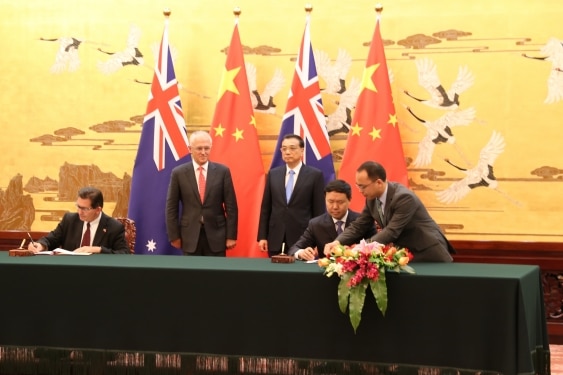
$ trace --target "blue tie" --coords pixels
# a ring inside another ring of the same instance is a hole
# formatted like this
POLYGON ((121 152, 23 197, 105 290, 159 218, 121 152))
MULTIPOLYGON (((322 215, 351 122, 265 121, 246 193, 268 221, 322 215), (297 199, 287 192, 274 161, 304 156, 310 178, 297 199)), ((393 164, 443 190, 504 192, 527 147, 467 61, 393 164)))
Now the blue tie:
POLYGON ((290 170, 289 173, 289 177, 286 186, 286 201, 288 204, 293 190, 294 184, 294 176, 295 172, 294 170, 290 170))

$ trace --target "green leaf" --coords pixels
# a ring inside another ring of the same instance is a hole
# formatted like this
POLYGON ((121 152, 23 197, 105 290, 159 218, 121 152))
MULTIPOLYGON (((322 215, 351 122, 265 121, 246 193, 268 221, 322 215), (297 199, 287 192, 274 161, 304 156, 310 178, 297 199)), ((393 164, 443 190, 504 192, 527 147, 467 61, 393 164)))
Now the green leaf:
POLYGON ((340 309, 342 313, 346 313, 348 305, 349 297, 350 293, 350 289, 347 285, 351 277, 351 275, 347 274, 343 274, 338 286, 338 301, 340 309))
POLYGON ((376 300, 377 306, 384 317, 386 312, 388 301, 386 282, 386 276, 384 268, 379 268, 379 278, 375 281, 370 279, 370 287, 373 294, 376 300))
POLYGON ((355 333, 360 323, 361 319, 361 314, 363 309, 366 293, 367 286, 367 282, 361 282, 360 284, 350 289, 349 311, 349 315, 351 323, 355 333))
POLYGON ((411 266, 405 265, 401 267, 401 271, 402 270, 408 273, 414 274, 416 273, 414 269, 411 266))

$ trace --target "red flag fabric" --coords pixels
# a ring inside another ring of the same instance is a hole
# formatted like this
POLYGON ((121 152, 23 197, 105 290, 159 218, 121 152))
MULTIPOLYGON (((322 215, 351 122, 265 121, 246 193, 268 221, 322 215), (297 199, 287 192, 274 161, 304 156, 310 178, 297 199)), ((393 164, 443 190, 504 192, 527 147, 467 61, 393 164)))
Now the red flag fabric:
POLYGON ((235 248, 227 251, 227 257, 264 257, 268 255, 260 251, 256 240, 258 228, 261 202, 264 188, 265 176, 258 139, 258 135, 250 95, 241 42, 236 21, 219 90, 217 102, 210 132, 213 142, 213 147, 211 153, 211 160, 227 165, 231 171, 239 209, 237 244, 235 248))
MULTIPOLYGON (((354 186, 356 169, 364 162, 370 160, 378 162, 385 167, 388 181, 396 181, 408 186, 408 178, 405 160, 392 95, 382 38, 381 37, 378 17, 362 79, 361 88, 338 176, 354 186)), ((360 194, 355 192, 352 197, 350 208, 359 211, 363 209, 366 199, 360 194)))

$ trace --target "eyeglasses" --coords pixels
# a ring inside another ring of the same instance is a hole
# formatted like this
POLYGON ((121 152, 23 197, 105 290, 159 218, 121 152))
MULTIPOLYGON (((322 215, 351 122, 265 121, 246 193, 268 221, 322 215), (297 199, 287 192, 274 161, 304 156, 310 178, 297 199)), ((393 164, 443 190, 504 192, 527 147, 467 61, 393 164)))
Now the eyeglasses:
POLYGON ((89 207, 82 207, 77 204, 75 204, 76 208, 80 211, 84 212, 88 212, 94 209, 95 208, 89 207))
POLYGON ((297 146, 284 146, 280 148, 281 153, 282 152, 286 152, 287 151, 294 152, 299 149, 301 149, 301 147, 297 146))
POLYGON ((361 191, 362 191, 368 187, 369 186, 376 182, 377 180, 373 181, 372 181, 368 184, 364 185, 356 184, 356 187, 361 191))

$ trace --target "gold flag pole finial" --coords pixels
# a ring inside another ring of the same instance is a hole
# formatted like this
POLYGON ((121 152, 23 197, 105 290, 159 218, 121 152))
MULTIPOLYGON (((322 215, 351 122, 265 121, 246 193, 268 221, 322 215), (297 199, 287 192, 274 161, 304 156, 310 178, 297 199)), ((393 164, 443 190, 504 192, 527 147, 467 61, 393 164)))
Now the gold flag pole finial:
POLYGON ((310 3, 306 3, 305 5, 306 17, 306 21, 308 24, 310 20, 310 16, 313 9, 313 7, 310 3))
POLYGON ((375 6, 376 15, 376 19, 379 23, 380 17, 381 19, 381 14, 383 10, 383 5, 381 3, 377 3, 375 6))
POLYGON ((169 18, 170 14, 171 14, 171 10, 168 8, 164 8, 163 11, 163 15, 167 18, 169 18))
POLYGON ((240 7, 236 6, 233 9, 233 13, 235 17, 234 23, 236 24, 234 25, 238 25, 239 21, 239 17, 241 13, 241 11, 240 7))

